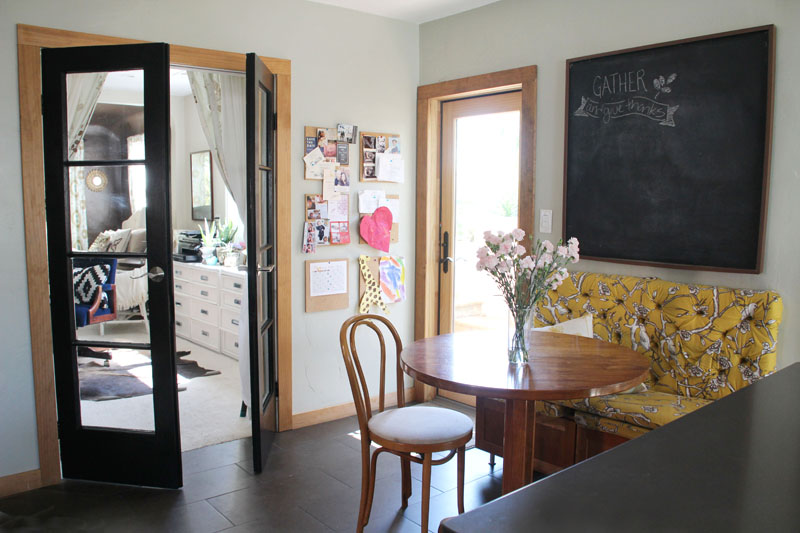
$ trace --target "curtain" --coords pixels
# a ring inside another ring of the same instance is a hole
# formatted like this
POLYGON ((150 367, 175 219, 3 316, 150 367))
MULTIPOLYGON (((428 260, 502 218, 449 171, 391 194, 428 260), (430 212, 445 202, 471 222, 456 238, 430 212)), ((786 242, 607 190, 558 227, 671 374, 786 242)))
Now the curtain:
MULTIPOLYGON (((80 73, 67 75, 67 102, 68 156, 70 160, 83 160, 83 138, 94 111, 107 75, 103 73, 80 73)), ((76 250, 87 250, 89 246, 85 194, 85 168, 70 168, 69 178, 70 220, 72 248, 76 250)))
POLYGON ((201 126, 224 182, 236 204, 240 220, 245 220, 246 192, 246 128, 245 78, 228 74, 188 70, 188 77, 200 119, 201 126))
MULTIPOLYGON (((188 77, 205 137, 215 159, 225 185, 236 203, 240 221, 246 221, 246 95, 245 91, 246 81, 244 77, 221 73, 188 70, 188 77)), ((255 416, 250 400, 249 320, 247 290, 244 289, 240 315, 239 340, 239 366, 241 383, 242 401, 251 408, 251 416, 255 416)), ((245 228, 241 226, 240 238, 245 239, 245 228)))
MULTIPOLYGON (((128 174, 129 196, 132 215, 146 207, 146 168, 142 165, 132 165, 128 167, 128 174)), ((144 134, 138 134, 127 138, 127 155, 128 159, 145 159, 145 153, 144 134)))

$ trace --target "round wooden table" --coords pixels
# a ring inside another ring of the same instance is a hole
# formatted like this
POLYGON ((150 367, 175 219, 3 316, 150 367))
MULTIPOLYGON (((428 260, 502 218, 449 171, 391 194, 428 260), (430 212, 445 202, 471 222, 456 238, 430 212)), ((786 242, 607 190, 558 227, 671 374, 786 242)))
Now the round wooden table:
POLYGON ((621 345, 583 337, 545 332, 532 332, 530 358, 528 364, 512 365, 507 362, 507 333, 481 331, 447 334, 419 340, 404 348, 401 354, 401 363, 404 371, 421 382, 450 391, 483 397, 505 399, 505 421, 503 451, 503 494, 531 483, 533 473, 535 414, 534 401, 584 398, 621 392, 640 384, 647 378, 650 366, 647 357, 621 345))

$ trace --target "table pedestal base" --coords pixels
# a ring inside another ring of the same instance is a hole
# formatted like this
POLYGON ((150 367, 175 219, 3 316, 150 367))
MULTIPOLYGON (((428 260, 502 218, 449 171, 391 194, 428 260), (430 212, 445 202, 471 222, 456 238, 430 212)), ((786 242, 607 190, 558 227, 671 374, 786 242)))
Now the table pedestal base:
POLYGON ((505 422, 504 431, 502 493, 506 494, 532 482, 533 478, 534 449, 535 435, 535 402, 526 400, 514 400, 506 399, 505 404, 505 422))

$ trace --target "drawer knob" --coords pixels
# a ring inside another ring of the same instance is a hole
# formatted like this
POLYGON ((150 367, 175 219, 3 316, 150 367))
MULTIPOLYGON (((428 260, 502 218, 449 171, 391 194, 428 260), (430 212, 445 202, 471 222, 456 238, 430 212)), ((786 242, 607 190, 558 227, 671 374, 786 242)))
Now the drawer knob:
POLYGON ((234 299, 234 304, 239 305, 241 305, 241 300, 239 299, 234 299))
POLYGON ((182 306, 182 303, 178 301, 176 301, 175 304, 177 306, 182 306))
POLYGON ((203 281, 208 281, 209 277, 205 275, 201 275, 200 278, 203 281))
POLYGON ((204 309, 201 309, 200 312, 201 314, 208 315, 208 310, 204 309))
POLYGON ((180 284, 175 284, 175 288, 178 289, 182 289, 182 285, 180 284))
POLYGON ((209 335, 209 333, 207 331, 201 330, 201 334, 204 336, 208 337, 209 335))
POLYGON ((233 285, 235 289, 240 289, 242 288, 242 284, 240 283, 236 283, 236 281, 233 285))
POLYGON ((182 322, 180 321, 176 321, 176 325, 178 326, 182 326, 182 322))
POLYGON ((239 347, 239 343, 237 341, 236 343, 235 341, 234 345, 237 349, 239 347))
POLYGON ((231 323, 236 326, 240 325, 239 324, 239 323, 238 319, 231 319, 231 323))
POLYGON ((201 290, 200 293, 203 296, 208 296, 208 291, 201 290))

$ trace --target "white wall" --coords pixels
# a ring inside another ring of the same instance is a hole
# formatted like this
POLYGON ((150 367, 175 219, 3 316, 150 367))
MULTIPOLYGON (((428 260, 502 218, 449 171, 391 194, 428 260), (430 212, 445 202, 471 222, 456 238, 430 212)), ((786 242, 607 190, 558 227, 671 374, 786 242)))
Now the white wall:
MULTIPOLYGON (((198 4, 191 0, 144 0, 134 3, 118 0, 89 0, 80 3, 37 0, 0 3, 0 68, 8 74, 0 79, 0 180, 4 193, 0 198, 0 222, 6 254, 0 270, 4 304, 0 316, 0 334, 5 344, 0 363, 0 476, 38 468, 28 314, 22 207, 15 24, 20 23, 223 50, 249 52, 292 60, 292 207, 294 212, 292 221, 294 408, 296 413, 351 401, 338 347, 338 327, 344 319, 356 312, 356 268, 351 267, 351 306, 346 310, 308 315, 304 313, 303 259, 299 252, 302 223, 302 193, 321 192, 321 185, 302 180, 303 125, 334 125, 339 121, 350 121, 363 129, 396 132, 403 137, 407 160, 414 162, 415 94, 418 77, 418 26, 300 0, 246 0, 198 4)), ((408 286, 413 288, 413 164, 407 165, 406 184, 383 187, 403 195, 405 224, 401 231, 401 241, 391 252, 404 255, 411 266, 408 286)), ((392 307, 392 318, 405 340, 413 339, 413 298, 392 307)), ((355 244, 318 252, 313 258, 349 257, 354 265, 358 254, 371 252, 367 247, 355 244)))
POLYGON ((800 141, 800 104, 795 94, 800 78, 800 2, 789 0, 676 0, 668 2, 642 2, 638 0, 606 0, 602 2, 587 0, 506 0, 468 12, 420 25, 420 85, 528 65, 538 65, 537 137, 535 208, 553 210, 553 233, 542 237, 556 238, 561 235, 562 205, 565 72, 565 60, 574 57, 725 31, 770 24, 777 25, 776 77, 772 161, 764 272, 759 275, 724 274, 584 261, 577 266, 588 271, 651 276, 680 281, 777 290, 784 299, 784 319, 780 330, 778 364, 782 367, 800 360, 800 313, 797 308, 800 297, 800 241, 795 233, 800 221, 800 211, 796 206, 800 191, 800 167, 796 154, 800 141))

